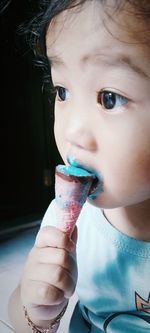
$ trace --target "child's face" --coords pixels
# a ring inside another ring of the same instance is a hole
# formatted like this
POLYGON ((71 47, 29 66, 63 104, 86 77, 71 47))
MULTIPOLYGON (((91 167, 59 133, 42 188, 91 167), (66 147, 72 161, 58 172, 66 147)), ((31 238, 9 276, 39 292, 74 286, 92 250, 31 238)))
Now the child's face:
MULTIPOLYGON (((132 33, 126 34, 129 29, 126 25, 124 16, 118 15, 118 25, 104 15, 104 10, 98 1, 90 2, 88 1, 80 11, 69 10, 62 13, 54 20, 47 32, 47 52, 52 64, 52 78, 54 86, 58 86, 55 107, 55 135, 58 148, 65 163, 67 163, 67 156, 70 156, 85 167, 96 170, 101 176, 103 180, 103 192, 93 201, 95 205, 106 208, 134 205, 150 198, 150 74, 149 51, 147 46, 135 43, 132 33), (102 22, 105 17, 105 24, 102 22)), ((133 26, 133 15, 128 21, 128 26, 133 26)))

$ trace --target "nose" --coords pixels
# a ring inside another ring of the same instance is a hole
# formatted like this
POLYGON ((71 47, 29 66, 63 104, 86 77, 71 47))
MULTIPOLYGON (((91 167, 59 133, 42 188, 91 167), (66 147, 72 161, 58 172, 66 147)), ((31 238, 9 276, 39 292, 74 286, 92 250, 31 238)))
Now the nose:
POLYGON ((92 124, 88 118, 84 116, 78 115, 76 113, 76 116, 70 119, 70 120, 67 125, 66 136, 66 140, 73 146, 75 146, 81 149, 93 151, 96 150, 97 146, 96 139, 94 135, 94 129, 92 126, 92 124))

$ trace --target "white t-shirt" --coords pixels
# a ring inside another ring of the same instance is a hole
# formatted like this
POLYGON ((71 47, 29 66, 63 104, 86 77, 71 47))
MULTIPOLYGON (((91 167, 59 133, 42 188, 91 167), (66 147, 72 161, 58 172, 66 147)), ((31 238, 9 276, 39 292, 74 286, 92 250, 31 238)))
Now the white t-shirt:
MULTIPOLYGON (((77 290, 79 301, 75 309, 70 326, 70 333, 96 333, 100 332, 117 333, 143 333, 150 332, 150 243, 133 239, 116 230, 106 219, 100 209, 86 202, 83 207, 77 222, 78 228, 77 254, 78 274, 77 290)), ((42 226, 49 225, 57 226, 55 211, 55 200, 53 200, 47 210, 42 222, 42 226)))

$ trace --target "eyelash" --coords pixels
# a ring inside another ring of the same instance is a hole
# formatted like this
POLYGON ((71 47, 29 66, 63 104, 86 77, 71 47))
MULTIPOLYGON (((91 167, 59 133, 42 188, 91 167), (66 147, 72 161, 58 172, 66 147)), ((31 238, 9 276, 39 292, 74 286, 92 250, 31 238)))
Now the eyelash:
MULTIPOLYGON (((115 108, 117 108, 128 103, 129 101, 127 98, 110 90, 103 90, 97 93, 97 104, 102 106, 103 108, 107 110, 111 110, 115 108), (103 104, 105 104, 106 102, 107 106, 103 104), (112 104, 114 103, 115 105, 112 104), (119 104, 120 102, 120 105, 118 105, 119 104), (112 101, 111 99, 112 97, 112 101), (110 106, 109 104, 110 102, 110 106), (117 106, 116 105, 117 103, 117 106)), ((55 95, 55 97, 58 102, 64 102, 66 101, 66 97, 64 96, 63 98, 63 94, 69 93, 67 89, 61 86, 56 86, 53 88, 53 92, 55 95), (60 98, 60 96, 62 92, 62 96, 60 98)))
POLYGON ((59 97, 59 92, 61 91, 62 93, 63 89, 66 93, 67 89, 61 86, 57 86, 55 87, 54 87, 57 100, 60 102, 64 102, 65 100, 66 99, 61 99, 61 97, 59 97))
POLYGON ((125 105, 130 101, 127 98, 121 95, 109 90, 104 90, 99 92, 98 91, 97 98, 97 103, 101 105, 104 109, 111 110, 115 108, 115 109, 124 105, 125 105), (108 104, 107 105, 107 106, 108 107, 104 106, 104 103, 108 104), (110 103, 110 105, 108 105, 109 101, 110 103), (111 104, 114 103, 115 105, 111 104), (112 101, 111 99, 112 97, 112 101), (105 98, 105 101, 104 100, 105 98))

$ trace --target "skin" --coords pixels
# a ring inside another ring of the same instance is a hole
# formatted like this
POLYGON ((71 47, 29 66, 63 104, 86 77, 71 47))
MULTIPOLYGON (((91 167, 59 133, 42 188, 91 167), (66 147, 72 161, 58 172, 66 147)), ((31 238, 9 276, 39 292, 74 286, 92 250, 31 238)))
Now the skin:
MULTIPOLYGON (((42 228, 38 233, 33 247, 29 254, 24 268, 19 286, 14 291, 9 301, 9 307, 8 311, 10 320, 17 333, 31 333, 32 331, 28 325, 23 310, 23 305, 26 306, 29 317, 36 326, 43 328, 47 328, 52 320, 60 313, 72 295, 76 286, 77 278, 76 251, 77 229, 75 228, 71 237, 71 238, 56 228, 47 226, 42 228)), ((54 333, 57 331, 59 324, 50 332, 54 333)))
MULTIPOLYGON (((140 33, 136 33, 136 40, 134 32, 137 25, 143 31, 142 24, 137 24, 132 15, 126 15, 125 11, 118 13, 116 22, 106 16, 99 1, 86 1, 81 11, 74 9, 62 13, 55 18, 48 28, 46 39, 47 53, 52 65, 52 76, 54 87, 62 86, 63 90, 57 89, 57 93, 55 105, 55 135, 58 148, 65 163, 68 164, 67 157, 71 156, 72 160, 90 170, 95 170, 103 179, 103 192, 98 195, 95 200, 89 199, 90 203, 102 208, 109 222, 123 232, 138 239, 150 241, 150 150, 150 114, 149 110, 150 100, 150 79, 149 50, 146 45, 141 45, 138 40, 140 33), (113 92, 112 98, 116 98, 116 103, 112 109, 107 109, 103 102, 104 90, 113 92)), ((22 309, 22 304, 26 305, 29 316, 33 322, 41 327, 47 327, 49 321, 59 313, 73 293, 76 285, 77 277, 77 270, 75 248, 77 237, 77 230, 75 229, 71 239, 61 231, 53 227, 44 227, 38 233, 35 244, 28 257, 22 276, 20 284, 11 297, 9 304, 9 312, 11 321, 16 330, 21 333, 31 333, 24 316, 22 309)), ((57 332, 57 326, 52 332, 57 332)))
MULTIPOLYGON (((63 159, 66 164, 68 155, 85 167, 96 170, 101 176, 103 180, 103 192, 94 200, 90 200, 91 204, 103 208, 107 218, 115 227, 129 235, 139 239, 150 240, 150 148, 150 114, 149 110, 150 102, 150 79, 149 50, 146 45, 142 46, 132 32, 128 33, 128 28, 137 26, 136 18, 133 23, 133 17, 127 15, 126 9, 119 14, 116 23, 106 16, 98 1, 84 3, 84 9, 80 13, 75 10, 64 12, 57 17, 50 26, 47 33, 47 54, 50 60, 52 68, 52 79, 55 87, 63 87, 64 100, 62 100, 62 93, 57 89, 55 108, 55 137, 58 148, 63 159), (122 96, 122 99, 117 99, 113 109, 107 109, 100 99, 100 93, 105 90, 110 91, 122 96), (100 10, 96 10, 98 5, 100 10)), ((144 24, 140 23, 140 30, 144 29, 144 24)))

